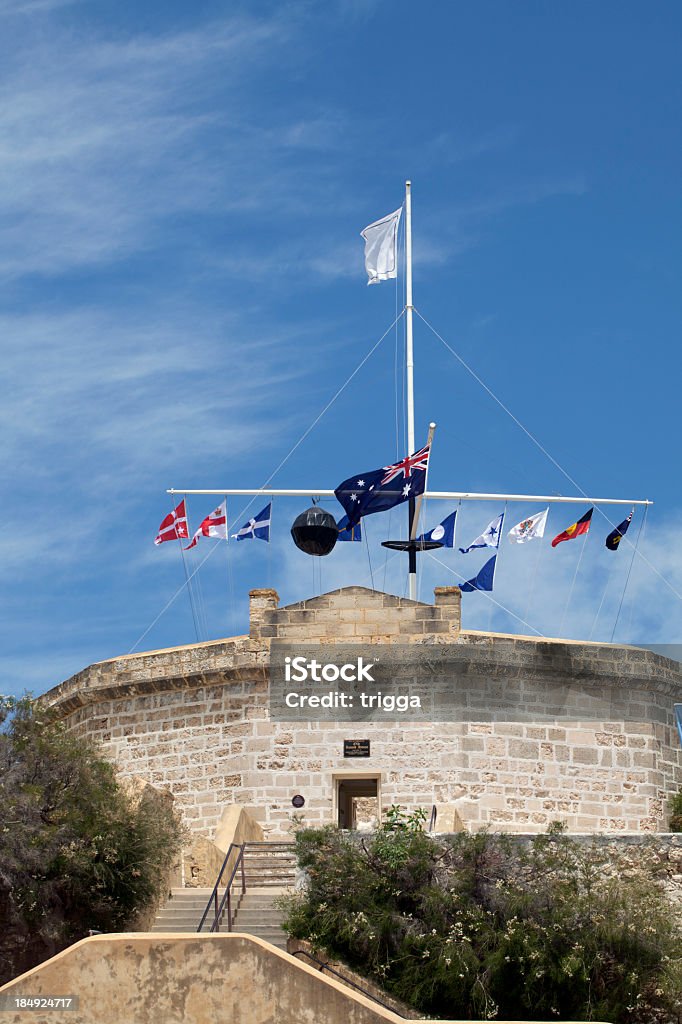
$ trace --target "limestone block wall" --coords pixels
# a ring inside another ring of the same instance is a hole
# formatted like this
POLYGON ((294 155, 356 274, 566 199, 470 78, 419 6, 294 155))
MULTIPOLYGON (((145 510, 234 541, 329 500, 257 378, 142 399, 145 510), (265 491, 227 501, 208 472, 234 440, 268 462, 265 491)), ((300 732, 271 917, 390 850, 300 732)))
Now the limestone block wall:
POLYGON ((250 636, 126 657, 94 665, 49 692, 44 699, 58 710, 68 727, 101 743, 124 775, 136 775, 170 789, 194 832, 212 839, 224 808, 235 803, 246 807, 270 835, 283 835, 289 828, 294 794, 305 797, 304 820, 311 825, 335 820, 337 783, 344 777, 376 777, 380 806, 430 807, 435 803, 455 810, 467 828, 491 827, 515 832, 543 831, 552 820, 564 821, 571 831, 666 831, 666 800, 682 786, 682 758, 672 717, 672 704, 682 700, 679 666, 649 652, 595 644, 576 644, 460 631, 458 589, 440 588, 432 606, 356 588, 349 588, 280 610, 275 591, 252 591, 250 636), (271 639, 400 643, 446 646, 454 686, 467 693, 467 714, 448 722, 272 722, 268 706, 268 656, 271 639), (512 691, 527 697, 504 717, 487 715, 492 696, 512 691), (350 738, 370 739, 371 757, 360 760, 343 758, 343 740, 350 738))

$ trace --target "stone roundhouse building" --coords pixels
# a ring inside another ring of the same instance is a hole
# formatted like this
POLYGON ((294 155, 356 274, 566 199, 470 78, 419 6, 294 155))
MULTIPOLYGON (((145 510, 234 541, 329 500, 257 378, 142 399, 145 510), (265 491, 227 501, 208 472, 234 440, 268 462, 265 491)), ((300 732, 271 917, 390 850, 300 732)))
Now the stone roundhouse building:
POLYGON ((307 825, 335 822, 347 828, 384 812, 392 803, 437 814, 436 830, 490 828, 518 832, 544 831, 552 820, 563 821, 571 832, 666 832, 668 799, 682 787, 682 756, 673 719, 673 704, 682 701, 681 665, 648 651, 623 646, 530 638, 461 630, 459 588, 436 588, 434 605, 357 587, 348 587, 280 609, 275 590, 251 591, 249 635, 127 656, 92 665, 48 692, 44 697, 70 729, 100 743, 125 776, 136 776, 171 790, 192 832, 211 838, 226 806, 244 806, 272 838, 286 833, 292 814, 301 813, 307 825), (367 715, 360 721, 308 721, 295 710, 288 721, 275 719, 270 706, 270 660, 272 644, 291 644, 291 651, 314 644, 333 655, 336 648, 396 652, 400 661, 410 656, 421 686, 428 691, 435 656, 451 703, 449 712, 424 721, 394 711, 389 721, 367 715))

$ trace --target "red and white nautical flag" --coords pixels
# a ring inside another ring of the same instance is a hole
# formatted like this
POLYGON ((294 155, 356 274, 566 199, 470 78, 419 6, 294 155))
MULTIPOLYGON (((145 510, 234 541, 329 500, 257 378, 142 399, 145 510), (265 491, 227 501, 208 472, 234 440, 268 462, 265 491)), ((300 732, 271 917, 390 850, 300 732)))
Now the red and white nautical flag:
POLYGON ((228 540, 227 526, 226 499, 223 503, 204 519, 195 533, 190 544, 185 550, 188 550, 195 546, 200 536, 210 537, 228 540))
POLYGON ((185 539, 189 537, 185 500, 183 499, 174 510, 165 517, 160 526, 158 534, 154 542, 157 546, 167 541, 185 539))

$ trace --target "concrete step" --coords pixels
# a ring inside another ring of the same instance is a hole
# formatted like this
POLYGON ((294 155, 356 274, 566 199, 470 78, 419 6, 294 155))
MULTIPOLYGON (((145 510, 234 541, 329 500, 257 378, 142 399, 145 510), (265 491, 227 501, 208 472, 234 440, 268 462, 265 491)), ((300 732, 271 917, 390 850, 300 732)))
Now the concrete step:
POLYGON ((162 932, 191 934, 197 932, 196 924, 191 925, 187 924, 169 925, 160 925, 156 923, 151 927, 151 932, 156 933, 162 932))
POLYGON ((258 876, 252 880, 248 878, 246 879, 247 892, 252 881, 255 885, 256 881, 258 886, 264 888, 286 888, 294 886, 294 879, 283 876, 276 876, 268 877, 258 876))
MULTIPOLYGON (((199 927, 199 923, 202 919, 198 917, 196 913, 183 914, 180 913, 172 915, 168 914, 163 917, 156 918, 154 924, 160 927, 173 929, 177 924, 178 928, 180 925, 194 928, 196 932, 199 927)), ((214 918, 208 919, 212 923, 214 918)))
POLYGON ((270 905, 274 899, 281 895, 286 895, 289 890, 283 887, 278 891, 274 886, 266 891, 260 891, 256 893, 250 889, 244 894, 240 896, 239 903, 240 906, 248 904, 249 906, 270 905))
POLYGON ((213 891, 213 886, 209 887, 177 887, 170 890, 171 897, 178 897, 176 896, 202 898, 206 901, 213 891))
POLYGON ((166 903, 163 909, 180 909, 189 911, 193 911, 197 910, 201 914, 205 908, 209 900, 202 900, 198 901, 192 900, 184 900, 181 898, 174 898, 166 903))
POLYGON ((296 856, 296 849, 294 844, 265 843, 261 844, 246 843, 244 847, 245 854, 262 854, 271 855, 280 854, 290 856, 296 856))
POLYGON ((284 919, 274 915, 273 918, 262 918, 256 914, 248 915, 249 914, 238 913, 234 927, 244 928, 247 933, 259 928, 267 928, 282 929, 282 923, 284 919))

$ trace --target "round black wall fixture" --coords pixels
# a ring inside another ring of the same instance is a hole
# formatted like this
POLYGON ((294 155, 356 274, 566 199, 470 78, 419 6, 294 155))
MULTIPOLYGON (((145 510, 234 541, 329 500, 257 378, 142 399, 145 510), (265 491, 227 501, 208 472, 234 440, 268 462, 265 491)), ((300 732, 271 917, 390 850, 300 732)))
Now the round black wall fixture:
POLYGON ((328 512, 316 506, 312 506, 296 518, 292 526, 291 531, 294 542, 299 549, 310 555, 321 556, 329 554, 333 549, 338 538, 338 528, 334 517, 328 512))

